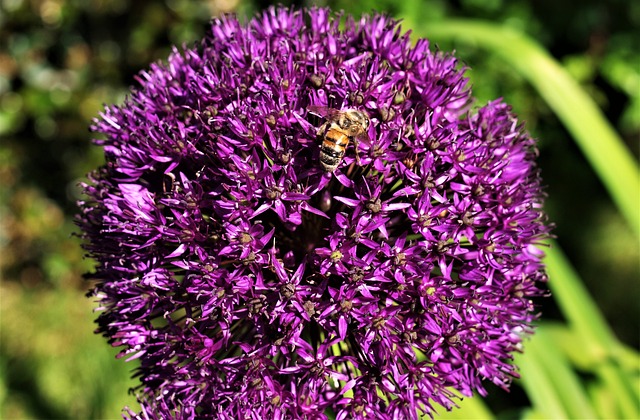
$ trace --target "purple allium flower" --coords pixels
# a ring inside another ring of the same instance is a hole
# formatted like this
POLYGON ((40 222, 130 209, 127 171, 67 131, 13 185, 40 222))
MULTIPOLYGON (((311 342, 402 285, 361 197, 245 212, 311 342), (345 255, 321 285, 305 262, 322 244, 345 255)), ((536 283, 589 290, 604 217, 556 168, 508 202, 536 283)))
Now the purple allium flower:
POLYGON ((121 107, 108 107, 92 127, 107 137, 96 142, 104 147, 107 165, 91 174, 79 220, 90 255, 98 261, 93 294, 100 302, 99 331, 126 356, 139 359, 141 418, 154 418, 412 418, 456 405, 453 389, 469 397, 475 389, 484 395, 483 379, 505 388, 517 374, 510 361, 536 316, 532 298, 543 293, 535 284, 546 279, 535 244, 547 235, 534 143, 506 106, 498 100, 470 113, 472 96, 455 57, 431 52, 425 39, 413 45, 394 20, 379 15, 347 20, 340 30, 340 17, 323 8, 301 11, 273 7, 243 26, 231 15, 213 21, 208 36, 195 48, 173 53, 166 64, 156 64, 138 77, 139 85, 121 107), (316 106, 358 110, 370 116, 369 141, 360 142, 357 155, 352 143, 334 173, 324 171, 319 161, 318 127, 325 121, 307 110, 316 106))

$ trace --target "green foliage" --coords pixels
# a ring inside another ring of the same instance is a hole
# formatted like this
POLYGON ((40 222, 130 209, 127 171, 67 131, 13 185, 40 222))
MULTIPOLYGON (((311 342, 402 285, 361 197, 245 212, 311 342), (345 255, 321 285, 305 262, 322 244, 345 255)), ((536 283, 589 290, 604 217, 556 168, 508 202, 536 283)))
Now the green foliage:
POLYGON ((102 338, 92 334, 93 327, 90 316, 93 304, 78 291, 58 287, 54 288, 41 285, 25 290, 21 285, 5 282, 2 289, 3 315, 0 324, 1 349, 3 356, 0 372, 4 389, 0 414, 1 418, 116 418, 122 406, 135 404, 135 399, 126 393, 134 384, 129 373, 130 367, 114 360, 116 351, 108 347, 102 338))
MULTIPOLYGON (((349 2, 336 0, 326 4, 356 15, 380 9, 405 18, 404 28, 431 39, 433 45, 445 51, 453 50, 471 69, 468 74, 480 104, 503 95, 542 143, 540 162, 549 193, 548 212, 557 225, 558 244, 547 250, 552 298, 541 302, 542 322, 518 359, 522 375, 511 395, 492 388, 488 398, 463 399, 461 409, 442 413, 444 418, 638 418, 640 401, 638 345, 640 254, 637 237, 622 216, 638 226, 637 158, 640 123, 640 6, 632 0, 555 2, 447 0, 349 2), (453 18, 472 18, 494 23, 483 37, 470 22, 454 25, 453 18), (564 75, 551 90, 540 87, 560 72, 564 75), (488 38, 516 35, 506 47, 488 38), (542 67, 526 49, 532 45, 544 59, 542 67), (612 193, 611 200, 602 185, 612 193)), ((129 377, 134 364, 115 359, 116 349, 111 349, 102 337, 92 335, 93 303, 82 296, 89 286, 81 281, 81 274, 92 269, 92 262, 83 260, 78 239, 72 236, 74 203, 79 197, 77 183, 102 161, 101 150, 91 146, 87 127, 105 103, 120 103, 139 70, 168 55, 171 45, 190 44, 201 36, 210 17, 231 7, 246 16, 265 4, 216 0, 193 2, 185 0, 150 1, 98 0, 3 0, 0 16, 0 379, 0 418, 116 418, 123 406, 136 402, 126 391, 136 383, 129 377)))

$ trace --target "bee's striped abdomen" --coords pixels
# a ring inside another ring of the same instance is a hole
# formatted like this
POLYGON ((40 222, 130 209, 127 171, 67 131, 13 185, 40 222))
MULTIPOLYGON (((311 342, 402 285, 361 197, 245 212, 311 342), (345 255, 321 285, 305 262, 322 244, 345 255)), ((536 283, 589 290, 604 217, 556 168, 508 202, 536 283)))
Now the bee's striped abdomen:
POLYGON ((331 126, 326 132, 324 136, 320 152, 320 161, 323 168, 326 172, 333 172, 337 168, 345 154, 346 149, 349 143, 349 137, 341 131, 331 126))

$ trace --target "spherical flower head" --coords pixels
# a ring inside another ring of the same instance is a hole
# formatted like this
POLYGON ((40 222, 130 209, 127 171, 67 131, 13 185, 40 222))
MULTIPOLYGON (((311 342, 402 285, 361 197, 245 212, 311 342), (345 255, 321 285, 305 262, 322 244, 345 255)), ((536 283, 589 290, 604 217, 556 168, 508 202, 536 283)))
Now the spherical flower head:
POLYGON ((534 142, 500 100, 473 111, 470 89, 454 56, 430 51, 426 39, 412 44, 397 21, 381 15, 366 16, 357 22, 321 8, 301 11, 273 7, 244 25, 231 15, 214 20, 207 35, 195 48, 174 52, 165 64, 156 64, 138 76, 138 85, 122 106, 106 108, 92 128, 103 135, 106 165, 91 174, 78 221, 86 238, 86 248, 99 264, 91 277, 98 280, 92 294, 100 301, 99 331, 131 358, 139 359, 139 398, 142 418, 413 418, 455 406, 455 394, 485 393, 483 380, 505 388, 518 373, 510 361, 536 316, 532 298, 543 294, 536 284, 546 279, 535 244, 547 235, 534 142), (340 119, 350 109, 369 121, 357 136, 340 119), (328 156, 338 161, 333 170, 320 161, 328 156))

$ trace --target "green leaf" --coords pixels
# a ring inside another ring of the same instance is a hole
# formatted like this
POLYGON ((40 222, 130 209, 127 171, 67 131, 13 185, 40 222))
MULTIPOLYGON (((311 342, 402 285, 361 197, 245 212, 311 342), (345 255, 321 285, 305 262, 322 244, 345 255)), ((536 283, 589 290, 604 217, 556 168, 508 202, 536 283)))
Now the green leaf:
POLYGON ((614 202, 640 239, 640 172, 638 164, 615 131, 592 99, 566 71, 536 42, 524 34, 505 26, 482 21, 468 20, 448 20, 418 24, 412 16, 402 16, 406 23, 413 28, 416 36, 429 38, 433 41, 444 40, 456 40, 474 44, 486 49, 498 56, 531 83, 566 127, 609 192, 614 202))
POLYGON ((594 382, 589 385, 588 391, 592 402, 599 418, 610 418, 612 414, 616 412, 616 407, 615 398, 612 394, 612 390, 608 389, 602 382, 594 382))
POLYGON ((615 390, 614 396, 616 400, 620 416, 626 418, 636 418, 640 417, 639 408, 639 400, 637 392, 637 383, 623 366, 629 358, 629 353, 620 343, 614 334, 568 260, 555 243, 551 241, 552 245, 547 251, 546 263, 550 281, 549 285, 560 308, 572 329, 579 335, 580 349, 591 362, 594 372, 611 390, 615 390))
POLYGON ((547 373, 544 367, 544 363, 540 356, 540 351, 536 351, 536 346, 534 340, 537 338, 534 336, 531 341, 525 344, 526 355, 522 356, 518 355, 515 359, 516 363, 520 368, 522 378, 521 383, 533 405, 534 412, 541 414, 543 418, 556 419, 567 418, 568 414, 565 409, 560 397, 555 391, 553 384, 553 380, 547 373))
MULTIPOLYGON (((522 369, 522 382, 527 391, 539 394, 539 385, 550 386, 568 418, 595 418, 595 411, 591 405, 588 396, 570 362, 558 341, 554 339, 553 335, 548 333, 546 326, 542 324, 530 341, 525 344, 525 355, 516 357, 516 363, 530 356, 540 364, 534 367, 540 371, 533 375, 527 370, 522 369), (545 375, 545 380, 542 384, 538 383, 530 384, 530 377, 534 378, 545 375)), ((540 411, 547 410, 547 402, 542 402, 542 407, 535 405, 536 409, 540 411)), ((539 404, 545 395, 539 395, 532 399, 539 404)), ((528 369, 532 366, 525 363, 528 369)))
POLYGON ((467 397, 463 397, 463 399, 457 402, 459 408, 448 411, 444 411, 444 409, 437 409, 438 413, 437 418, 440 419, 458 420, 477 419, 483 419, 490 420, 495 418, 492 412, 486 406, 481 396, 474 394, 471 398, 467 397))

